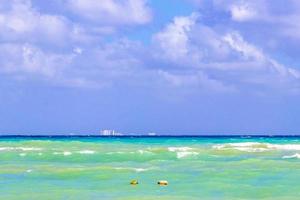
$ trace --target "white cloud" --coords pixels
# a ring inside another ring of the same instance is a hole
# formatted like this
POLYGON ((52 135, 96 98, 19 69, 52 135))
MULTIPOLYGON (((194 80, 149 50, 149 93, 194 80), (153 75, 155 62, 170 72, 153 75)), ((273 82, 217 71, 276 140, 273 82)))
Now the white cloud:
POLYGON ((120 25, 144 24, 149 22, 152 18, 152 14, 150 9, 147 4, 147 0, 123 0, 119 1, 113 0, 103 0, 99 1, 91 0, 69 0, 68 3, 70 8, 73 12, 75 14, 99 24, 120 25))
POLYGON ((244 41, 244 40, 236 31, 235 33, 225 34, 227 35, 223 36, 223 40, 228 43, 230 47, 236 51, 241 53, 242 56, 246 59, 253 59, 257 61, 264 61, 264 54, 258 49, 255 46, 248 43, 244 41))
POLYGON ((256 10, 250 7, 250 5, 245 4, 242 4, 238 5, 232 5, 230 8, 231 13, 233 20, 240 21, 245 21, 250 20, 256 17, 257 15, 256 10))
POLYGON ((73 52, 77 54, 82 54, 83 50, 79 47, 77 47, 73 49, 73 52))
POLYGON ((284 77, 296 78, 297 80, 299 77, 299 73, 297 70, 293 69, 290 68, 278 63, 278 62, 263 53, 263 52, 253 45, 252 45, 247 42, 237 33, 230 33, 232 34, 228 34, 223 37, 224 41, 228 42, 228 43, 231 47, 233 49, 241 53, 243 57, 249 60, 249 59, 253 59, 255 61, 263 64, 262 67, 263 67, 270 70, 270 72, 275 72, 284 77))
POLYGON ((70 87, 78 87, 93 88, 102 87, 104 84, 90 80, 83 76, 81 76, 75 73, 71 66, 75 56, 74 54, 61 54, 45 52, 38 48, 38 47, 27 44, 14 44, 6 43, 0 45, 0 54, 7 59, 0 59, 0 74, 9 75, 13 79, 20 81, 25 81, 29 80, 34 81, 40 81, 45 82, 52 85, 56 85, 70 87))
MULTIPOLYGON (((148 46, 140 42, 118 37, 117 39, 112 36, 111 41, 106 40, 103 35, 116 32, 115 26, 143 24, 151 21, 151 12, 145 0, 126 0, 120 1, 106 0, 102 1, 82 0, 67 1, 76 15, 77 22, 72 16, 55 14, 46 14, 34 7, 29 0, 21 0, 7 1, 1 0, 9 6, 0 7, 0 56, 0 73, 25 79, 44 81, 48 83, 71 87, 88 87, 97 88, 113 84, 124 85, 142 85, 148 87, 172 86, 176 88, 190 88, 209 91, 228 92, 265 88, 299 91, 299 82, 300 74, 298 70, 286 66, 270 56, 260 47, 248 41, 244 34, 232 27, 228 28, 208 23, 204 19, 199 13, 194 13, 189 16, 177 16, 160 31, 153 35, 152 43, 148 46)), ((233 11, 231 20, 235 20, 239 23, 257 19, 256 10, 252 5, 248 7, 243 4, 236 4, 232 1, 226 8, 228 12, 236 5, 240 6, 237 10, 233 11)), ((222 4, 222 0, 215 0, 214 3, 222 4)))
POLYGON ((5 73, 9 73, 14 74, 22 73, 40 76, 43 76, 49 78, 53 77, 66 66, 67 66, 71 59, 71 56, 58 54, 48 53, 47 54, 38 48, 34 46, 27 44, 13 44, 7 43, 0 45, 0 50, 1 54, 6 56, 6 59, 1 59, 1 65, 0 70, 5 73))
MULTIPOLYGON (((254 45, 248 42, 236 31, 225 31, 221 32, 211 27, 202 24, 201 20, 197 21, 194 14, 188 17, 176 17, 173 22, 167 25, 165 29, 154 37, 154 44, 158 47, 157 54, 162 56, 155 57, 165 61, 161 64, 170 66, 164 69, 164 73, 159 73, 176 86, 194 83, 215 83, 220 86, 230 89, 235 88, 247 88, 251 89, 252 84, 254 89, 257 84, 265 87, 290 90, 299 89, 299 71, 285 66, 279 63, 267 55, 260 49, 254 45), (191 71, 195 74, 201 74, 201 76, 195 76, 191 74, 186 75, 187 70, 191 71), (171 71, 177 70, 175 74, 171 71)), ((205 85, 210 87, 210 84, 205 85)))
POLYGON ((221 92, 235 92, 236 90, 233 86, 225 85, 222 81, 214 79, 209 78, 206 74, 201 71, 195 71, 192 73, 187 73, 177 72, 158 70, 158 75, 164 80, 172 86, 174 86, 178 88, 198 88, 202 90, 200 91, 221 92))
POLYGON ((253 26, 252 29, 258 28, 256 26, 260 24, 264 24, 264 28, 269 27, 268 35, 272 36, 279 35, 287 37, 291 37, 298 40, 300 39, 300 27, 299 23, 300 15, 300 5, 299 1, 295 0, 276 1, 260 0, 213 0, 213 11, 216 12, 221 10, 229 12, 231 16, 232 21, 240 23, 252 23, 253 26))
POLYGON ((192 48, 192 45, 189 37, 189 33, 191 29, 195 24, 198 17, 199 16, 195 13, 188 17, 175 17, 173 22, 168 25, 160 32, 154 35, 153 40, 154 44, 158 47, 156 54, 157 57, 162 57, 166 59, 171 60, 175 62, 186 62, 186 57, 189 56, 189 60, 196 59, 200 59, 201 54, 192 48))
POLYGON ((212 2, 213 8, 215 11, 220 10, 224 10, 230 13, 231 17, 232 20, 240 22, 243 22, 255 20, 268 20, 269 16, 268 6, 268 1, 266 0, 213 0, 212 2))
POLYGON ((42 14, 35 10, 32 6, 30 0, 15 0, 6 4, 10 5, 9 8, 0 12, 0 41, 17 41, 34 42, 38 42, 56 44, 63 44, 72 30, 72 28, 65 17, 57 15, 42 14))

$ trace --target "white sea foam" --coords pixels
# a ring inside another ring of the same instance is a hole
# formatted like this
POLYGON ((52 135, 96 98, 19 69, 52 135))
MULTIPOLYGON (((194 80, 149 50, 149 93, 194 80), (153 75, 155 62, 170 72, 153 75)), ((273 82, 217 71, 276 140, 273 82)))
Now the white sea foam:
POLYGON ((127 167, 129 168, 123 167, 116 167, 113 169, 120 170, 129 170, 137 172, 142 172, 150 170, 150 168, 131 168, 127 167))
POLYGON ((61 155, 68 156, 72 154, 71 152, 66 151, 64 152, 55 152, 52 154, 57 155, 61 155))
POLYGON ((137 172, 141 172, 150 170, 151 169, 141 168, 133 168, 133 170, 137 172))
POLYGON ((107 152, 106 154, 110 155, 115 154, 125 154, 126 152, 117 151, 115 152, 107 152))
POLYGON ((9 147, 0 147, 0 151, 9 151, 14 149, 15 148, 9 147))
POLYGON ((30 147, 17 147, 14 149, 25 151, 38 151, 42 150, 42 148, 30 147))
POLYGON ((154 154, 152 152, 145 150, 138 150, 137 152, 140 154, 154 154))
POLYGON ((119 151, 115 152, 111 152, 105 153, 108 155, 121 154, 125 154, 127 152, 122 152, 119 151))
POLYGON ((146 154, 147 153, 152 154, 152 152, 144 150, 139 150, 135 151, 131 151, 125 152, 120 151, 110 152, 105 153, 109 155, 118 154, 137 154, 135 153, 142 154, 146 154))
POLYGON ((192 150, 192 148, 188 147, 168 147, 168 150, 172 152, 183 152, 192 150))
POLYGON ((281 157, 284 159, 294 158, 298 158, 299 159, 300 158, 300 154, 297 153, 292 155, 286 156, 281 157))
POLYGON ((282 145, 270 145, 271 147, 281 150, 300 150, 300 144, 286 144, 282 145))
POLYGON ((78 152, 81 154, 93 154, 96 152, 92 150, 83 150, 78 152))
POLYGON ((63 152, 64 157, 65 156, 68 156, 72 154, 71 152, 63 152))
POLYGON ((261 152, 266 151, 268 150, 267 146, 258 146, 262 144, 260 143, 251 142, 248 142, 244 143, 231 143, 215 145, 214 144, 213 148, 219 150, 228 150, 233 149, 241 151, 250 152, 261 152))
POLYGON ((32 171, 33 170, 29 169, 25 171, 28 173, 31 173, 32 171))
POLYGON ((20 153, 19 155, 23 157, 26 156, 26 153, 20 153))
POLYGON ((42 148, 30 147, 0 147, 0 151, 11 151, 15 150, 28 151, 38 151, 42 150, 42 148))
POLYGON ((176 152, 176 154, 178 159, 190 156, 194 156, 200 154, 191 150, 193 150, 193 148, 187 147, 168 147, 168 150, 171 152, 176 152))
POLYGON ((183 152, 177 152, 177 157, 178 159, 190 156, 194 156, 200 154, 196 152, 189 152, 185 151, 183 152))
POLYGON ((138 150, 138 153, 143 154, 147 151, 142 150, 138 150))
POLYGON ((261 152, 275 150, 282 150, 289 151, 296 150, 300 150, 300 144, 272 144, 268 143, 250 142, 246 142, 242 143, 230 143, 214 145, 213 147, 214 149, 223 150, 228 150, 233 149, 241 151, 250 152, 261 152))

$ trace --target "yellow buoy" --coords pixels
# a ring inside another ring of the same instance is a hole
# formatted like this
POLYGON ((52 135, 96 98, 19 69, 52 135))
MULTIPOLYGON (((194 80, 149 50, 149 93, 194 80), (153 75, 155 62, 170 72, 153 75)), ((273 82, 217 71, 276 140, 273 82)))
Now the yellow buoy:
POLYGON ((133 180, 129 183, 132 185, 137 185, 138 184, 138 180, 133 180))
POLYGON ((168 185, 168 181, 164 180, 161 180, 156 183, 159 185, 164 186, 168 185))

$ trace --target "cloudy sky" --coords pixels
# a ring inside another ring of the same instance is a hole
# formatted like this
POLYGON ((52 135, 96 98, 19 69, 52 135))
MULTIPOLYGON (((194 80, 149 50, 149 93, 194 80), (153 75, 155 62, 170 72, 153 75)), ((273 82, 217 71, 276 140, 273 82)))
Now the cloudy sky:
POLYGON ((78 133, 82 134, 97 133, 102 129, 114 129, 126 133, 143 133, 154 132, 168 134, 300 134, 300 2, 295 0, 130 0, 0 0, 0 134, 57 134, 78 133))

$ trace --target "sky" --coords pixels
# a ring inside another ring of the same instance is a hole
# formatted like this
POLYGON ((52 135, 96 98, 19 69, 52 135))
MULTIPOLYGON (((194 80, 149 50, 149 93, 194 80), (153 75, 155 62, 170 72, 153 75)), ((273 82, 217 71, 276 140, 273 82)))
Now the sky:
POLYGON ((98 134, 103 129, 114 129, 123 133, 193 134, 300 134, 300 23, 300 1, 296 0, 131 0, 0 0, 0 134, 98 134))

